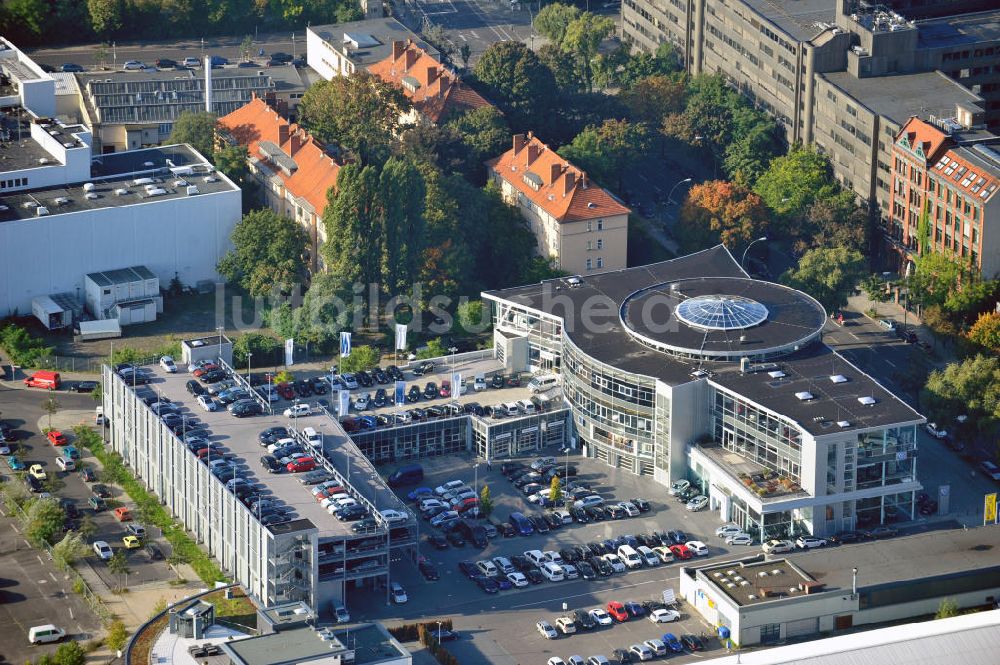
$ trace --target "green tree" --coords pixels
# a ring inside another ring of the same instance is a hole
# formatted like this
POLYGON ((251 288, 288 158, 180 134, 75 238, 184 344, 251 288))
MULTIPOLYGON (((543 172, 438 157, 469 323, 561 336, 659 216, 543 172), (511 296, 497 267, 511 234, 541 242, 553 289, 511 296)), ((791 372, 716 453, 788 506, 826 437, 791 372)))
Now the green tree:
POLYGON ((416 353, 418 359, 425 359, 436 358, 445 356, 448 352, 441 338, 433 338, 428 340, 425 346, 416 353))
POLYGON ((110 573, 118 577, 118 590, 125 588, 122 579, 127 579, 127 575, 131 572, 124 550, 119 549, 115 551, 111 558, 108 561, 107 565, 110 573))
POLYGON ((631 87, 637 82, 648 77, 674 74, 683 71, 682 58, 670 42, 662 42, 654 53, 641 52, 631 55, 619 76, 621 85, 626 89, 631 87))
POLYGON ((653 126, 660 126, 664 115, 682 111, 685 103, 686 89, 684 82, 673 77, 662 75, 654 75, 640 79, 631 87, 623 90, 620 94, 624 103, 628 108, 635 120, 648 123, 653 126))
POLYGON ((239 48, 239 53, 241 60, 248 61, 251 59, 253 51, 253 37, 250 35, 246 35, 241 42, 239 48))
POLYGON ((602 125, 589 127, 574 138, 572 143, 560 149, 560 156, 588 172, 595 180, 614 187, 617 191, 621 193, 624 173, 645 154, 649 141, 649 136, 645 125, 641 123, 631 123, 626 120, 606 120, 602 125))
POLYGON ((888 283, 878 274, 872 274, 862 282, 861 286, 864 291, 871 302, 876 305, 875 309, 877 314, 877 304, 889 301, 888 283))
POLYGON ((1000 291, 1000 281, 996 280, 983 281, 970 265, 963 279, 953 287, 944 302, 943 307, 957 323, 963 327, 972 323, 983 313, 994 311, 1000 291))
POLYGON ((550 499, 553 504, 557 505, 561 504, 563 498, 561 486, 561 480, 559 476, 553 476, 550 483, 550 499))
POLYGON ((969 340, 978 345, 994 352, 1000 354, 1000 313, 992 312, 983 312, 979 317, 976 322, 970 329, 968 335, 969 340))
POLYGON ((513 131, 541 130, 546 124, 546 116, 555 104, 557 88, 553 74, 525 44, 515 41, 494 42, 484 52, 474 67, 475 78, 485 89, 487 95, 507 117, 513 131))
POLYGON ((410 108, 410 103, 400 88, 362 70, 347 76, 336 77, 329 81, 320 81, 307 89, 298 108, 301 123, 324 143, 338 143, 353 153, 363 166, 372 164, 381 165, 389 155, 391 147, 400 129, 400 116, 410 108))
POLYGON ((845 307, 848 298, 865 273, 866 264, 864 256, 856 251, 841 247, 812 249, 803 255, 797 267, 789 270, 781 278, 782 283, 805 292, 815 298, 829 313, 845 307))
POLYGON ((535 283, 555 278, 568 276, 568 273, 557 268, 554 259, 540 256, 534 256, 530 260, 522 277, 521 283, 535 283))
POLYGON ((953 423, 959 415, 968 415, 967 422, 985 436, 993 432, 1000 421, 1000 357, 980 354, 957 363, 950 363, 944 369, 932 371, 920 395, 920 403, 930 419, 939 423, 953 423))
POLYGON ((298 223, 265 208, 247 213, 232 231, 231 239, 235 248, 221 258, 217 268, 220 274, 230 282, 241 285, 250 295, 260 297, 274 292, 289 293, 305 280, 307 271, 305 257, 308 240, 306 232, 298 223))
POLYGON ((341 4, 336 8, 334 16, 336 23, 346 23, 361 20, 365 17, 359 5, 355 0, 350 0, 341 4))
POLYGON ((247 160, 248 156, 247 146, 237 144, 223 147, 222 149, 214 152, 213 157, 213 161, 218 169, 237 184, 242 187, 246 181, 249 171, 247 160))
POLYGON ((89 513, 85 512, 81 520, 77 531, 82 539, 83 538, 85 542, 89 542, 97 532, 98 530, 93 518, 89 513))
POLYGON ((769 220, 767 210, 758 196, 734 183, 726 181, 709 181, 692 186, 679 214, 676 233, 685 251, 697 251, 721 242, 734 250, 767 232, 769 220))
POLYGON ((52 554, 53 560, 57 567, 64 570, 70 567, 80 558, 86 555, 89 548, 80 532, 71 530, 66 532, 65 536, 57 543, 52 548, 52 554))
POLYGON ((352 347, 349 357, 340 357, 338 368, 341 373, 346 372, 352 373, 364 370, 368 370, 378 365, 380 361, 380 354, 377 348, 367 345, 352 347))
POLYGON ((601 42, 615 31, 615 21, 609 17, 596 15, 589 12, 585 12, 568 24, 563 38, 560 42, 562 49, 575 55, 586 90, 591 91, 593 80, 593 67, 601 42))
POLYGON ((120 619, 115 619, 108 628, 107 634, 105 642, 112 651, 122 650, 126 645, 128 638, 128 632, 124 622, 120 619))
POLYGON ((42 403, 42 410, 47 416, 47 426, 50 430, 52 426, 52 417, 58 413, 61 407, 60 402, 54 397, 49 396, 42 403))
POLYGON ((762 174, 766 172, 772 160, 777 156, 780 144, 778 125, 769 115, 752 108, 742 107, 733 112, 734 126, 733 140, 724 148, 723 167, 733 180, 746 187, 753 187, 762 174))
POLYGON ((758 179, 753 189, 778 216, 789 219, 803 216, 813 202, 833 195, 837 192, 837 186, 832 177, 831 167, 828 159, 811 148, 799 148, 792 149, 787 155, 773 159, 766 170, 758 179))
POLYGON ((55 665, 85 665, 87 658, 85 652, 78 641, 69 641, 58 646, 57 650, 55 651, 54 658, 55 665))
POLYGON ((483 304, 481 300, 467 300, 459 304, 456 310, 456 321, 460 330, 466 334, 477 334, 489 329, 491 325, 491 321, 488 314, 484 309, 483 304))
POLYGON ((43 0, 6 0, 2 6, 4 23, 8 25, 8 29, 22 30, 27 34, 34 36, 42 35, 44 31, 45 20, 49 12, 48 3, 43 0))
POLYGON ((207 158, 212 158, 215 136, 215 132, 218 122, 217 116, 213 113, 203 111, 197 112, 185 111, 180 114, 175 122, 167 143, 188 143, 207 158))
POLYGON ((575 57, 572 53, 565 51, 556 43, 549 43, 541 46, 536 52, 540 61, 553 75, 559 94, 564 97, 577 95, 583 88, 584 84, 575 57))
POLYGON ((943 598, 939 603, 938 609, 935 615, 935 619, 941 619, 959 616, 959 606, 953 598, 943 598))
POLYGON ((247 366, 248 358, 252 364, 255 357, 260 366, 269 364, 275 357, 282 344, 272 336, 257 332, 245 332, 233 342, 233 359, 237 368, 247 366))
POLYGON ((470 45, 466 42, 462 42, 464 43, 460 47, 459 52, 463 65, 463 70, 468 72, 469 64, 471 57, 472 53, 470 45))
POLYGON ((537 242, 525 219, 515 207, 503 199, 499 187, 493 182, 479 193, 484 205, 484 212, 479 217, 481 225, 468 241, 475 258, 475 266, 489 266, 489 270, 480 270, 477 276, 480 283, 484 288, 501 288, 524 283, 523 279, 530 269, 537 242))
POLYGON ((329 202, 323 214, 323 222, 326 228, 327 240, 321 248, 328 272, 346 284, 377 284, 380 280, 384 233, 379 184, 379 173, 376 166, 349 163, 339 171, 337 191, 328 193, 329 202))
POLYGON ((491 496, 490 488, 488 484, 484 484, 480 492, 479 503, 479 508, 482 515, 487 517, 492 513, 494 506, 491 496))
POLYGON ((511 133, 503 114, 495 107, 491 105, 469 111, 447 121, 446 127, 456 130, 466 151, 465 157, 464 174, 473 184, 483 184, 486 178, 484 162, 500 154, 511 145, 511 133))
POLYGON ((853 193, 842 189, 837 194, 814 201, 807 210, 804 218, 800 224, 796 225, 793 246, 797 252, 803 253, 809 249, 819 247, 840 246, 859 251, 863 254, 870 255, 871 218, 866 211, 858 206, 853 193))
POLYGON ((25 514, 22 519, 25 535, 32 544, 37 547, 55 542, 55 538, 62 533, 65 520, 65 514, 57 500, 53 498, 33 500, 28 506, 25 514))
POLYGON ((101 382, 97 382, 95 388, 89 393, 92 399, 96 402, 100 404, 103 398, 103 388, 101 382))
POLYGON ((418 275, 425 223, 424 212, 426 193, 423 177, 415 164, 405 159, 392 157, 386 163, 379 177, 378 195, 380 200, 381 223, 377 225, 380 231, 380 237, 371 240, 381 244, 381 254, 378 275, 385 291, 391 294, 400 293, 414 283, 418 275))
POLYGON ((562 44, 567 32, 569 25, 581 15, 581 11, 578 7, 555 3, 551 3, 542 8, 534 18, 534 27, 537 32, 548 39, 557 46, 562 44))
POLYGON ((918 257, 915 262, 915 268, 913 273, 907 281, 913 299, 925 306, 934 305, 944 306, 950 294, 960 287, 960 284, 974 281, 968 267, 943 254, 937 253, 928 253, 918 257))

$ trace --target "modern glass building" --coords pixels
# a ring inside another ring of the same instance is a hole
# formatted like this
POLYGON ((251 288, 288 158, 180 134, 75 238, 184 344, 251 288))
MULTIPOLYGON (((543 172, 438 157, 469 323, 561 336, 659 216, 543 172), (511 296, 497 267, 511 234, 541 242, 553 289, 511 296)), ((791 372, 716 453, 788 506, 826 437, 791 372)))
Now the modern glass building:
POLYGON ((666 262, 605 273, 559 279, 482 294, 493 306, 495 354, 510 370, 558 373, 572 416, 571 440, 587 455, 665 485, 687 478, 710 499, 710 508, 763 538, 806 532, 819 535, 913 517, 915 493, 922 489, 916 478, 916 430, 924 418, 821 341, 827 314, 819 303, 806 294, 781 285, 750 278, 723 245, 707 250, 666 262))

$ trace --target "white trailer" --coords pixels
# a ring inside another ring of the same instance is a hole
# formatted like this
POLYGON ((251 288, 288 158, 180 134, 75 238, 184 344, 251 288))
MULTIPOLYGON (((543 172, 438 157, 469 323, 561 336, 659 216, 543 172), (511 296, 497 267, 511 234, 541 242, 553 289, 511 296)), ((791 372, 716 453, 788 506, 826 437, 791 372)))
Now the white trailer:
POLYGON ((73 311, 65 309, 58 304, 50 296, 40 296, 32 299, 32 314, 49 330, 58 330, 71 326, 73 319, 73 311))

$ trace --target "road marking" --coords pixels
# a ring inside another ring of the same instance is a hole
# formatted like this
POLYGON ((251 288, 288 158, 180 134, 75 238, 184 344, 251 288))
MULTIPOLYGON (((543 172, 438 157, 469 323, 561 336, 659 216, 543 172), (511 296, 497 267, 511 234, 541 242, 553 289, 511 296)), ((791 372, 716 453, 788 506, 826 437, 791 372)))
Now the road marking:
MULTIPOLYGON (((519 609, 529 607, 546 603, 557 602, 585 596, 589 596, 593 595, 593 590, 589 592, 565 596, 557 598, 547 598, 543 600, 533 602, 520 605, 512 606, 508 609, 519 609)), ((637 587, 643 585, 654 583, 660 583, 670 579, 676 579, 678 576, 663 578, 649 580, 628 585, 613 586, 614 590, 637 587)))
POLYGON ((469 30, 470 34, 476 39, 480 39, 480 38, 476 31, 474 30, 469 30))
POLYGON ((858 336, 853 333, 848 333, 849 335, 857 341, 860 342, 861 340, 858 336))
MULTIPOLYGON (((71 606, 67 605, 67 609, 68 609, 71 620, 75 620, 75 618, 73 614, 73 611, 71 606)), ((63 590, 64 595, 66 594, 65 590, 63 590)))
POLYGON ((49 575, 54 582, 58 583, 58 580, 55 575, 51 572, 49 572, 49 575))

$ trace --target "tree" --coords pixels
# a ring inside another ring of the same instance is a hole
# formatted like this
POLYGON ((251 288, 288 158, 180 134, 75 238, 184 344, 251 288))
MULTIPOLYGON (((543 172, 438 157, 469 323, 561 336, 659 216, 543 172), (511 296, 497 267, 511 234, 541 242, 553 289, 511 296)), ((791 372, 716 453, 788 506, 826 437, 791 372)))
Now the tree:
POLYGON ((119 580, 118 590, 123 589, 122 578, 127 579, 127 575, 131 572, 129 566, 124 550, 120 549, 115 551, 111 558, 108 561, 108 569, 111 574, 118 576, 119 580))
POLYGON ((4 22, 8 27, 9 31, 12 27, 15 34, 19 31, 36 36, 43 34, 46 17, 49 11, 48 3, 43 0, 8 0, 3 2, 0 10, 3 14, 4 22))
POLYGON ((265 208, 247 213, 232 231, 231 239, 235 248, 221 258, 217 268, 219 273, 229 281, 240 285, 252 296, 260 297, 276 291, 287 294, 304 281, 307 273, 305 255, 309 239, 305 230, 295 221, 282 216, 269 209, 265 208))
POLYGON ((52 548, 52 554, 53 560, 58 567, 64 570, 70 567, 80 558, 86 555, 89 549, 82 535, 77 531, 70 530, 66 532, 65 536, 57 543, 52 548))
POLYGON ((92 399, 96 402, 100 404, 103 398, 103 388, 101 382, 97 382, 93 390, 89 393, 92 399))
POLYGON ((456 310, 456 320, 459 328, 464 333, 469 335, 482 333, 490 328, 491 324, 490 318, 484 310, 482 300, 469 300, 460 303, 456 310))
POLYGON ((51 420, 53 416, 59 412, 61 405, 55 397, 49 397, 42 402, 42 410, 47 416, 47 426, 50 430, 52 426, 51 420))
POLYGON ((483 184, 486 179, 484 161, 498 155, 511 145, 511 133, 503 114, 493 105, 474 109, 447 121, 446 127, 456 130, 466 151, 464 175, 473 184, 483 184))
POLYGON ((621 85, 626 89, 630 88, 637 82, 646 77, 672 74, 683 70, 682 58, 670 42, 662 42, 654 53, 640 52, 630 56, 619 75, 621 85))
POLYGON ((434 338, 429 340, 428 340, 424 348, 418 350, 416 354, 418 359, 425 359, 436 358, 445 356, 448 352, 441 338, 434 338))
POLYGON ((369 345, 361 345, 352 348, 349 356, 340 358, 338 368, 341 373, 347 372, 354 373, 363 370, 367 370, 377 366, 380 361, 380 354, 378 349, 369 345))
POLYGON ((596 180, 615 187, 616 191, 621 192, 624 172, 644 155, 648 144, 649 136, 645 125, 641 123, 631 123, 626 120, 606 120, 602 125, 589 127, 574 138, 572 143, 560 149, 560 155, 565 159, 584 169, 596 180))
POLYGON ((247 165, 248 154, 247 147, 243 145, 236 144, 223 147, 222 149, 214 152, 213 156, 213 160, 217 168, 239 186, 243 186, 249 173, 248 163, 247 165))
POLYGON ((775 158, 754 185, 754 190, 777 215, 789 219, 802 216, 813 202, 831 196, 837 192, 837 186, 831 175, 831 167, 828 159, 811 148, 798 147, 792 150, 785 156, 775 158))
POLYGON ((781 278, 782 283, 805 292, 815 298, 829 312, 840 310, 846 305, 848 296, 852 293, 866 271, 866 260, 860 252, 841 247, 812 249, 804 254, 799 263, 798 267, 788 270, 781 278))
POLYGON ((105 641, 110 650, 115 651, 122 650, 126 644, 128 639, 128 632, 124 622, 120 619, 115 619, 109 626, 105 641))
POLYGON ((982 313, 969 331, 968 336, 969 340, 976 344, 996 353, 1000 353, 1000 313, 992 312, 990 313, 982 313))
POLYGON ((559 505, 562 501, 561 478, 556 475, 552 477, 550 484, 550 494, 549 498, 553 505, 559 505))
POLYGON ((245 332, 233 342, 233 360, 237 367, 247 366, 249 358, 251 364, 255 357, 260 365, 269 364, 275 357, 281 347, 281 343, 273 337, 257 332, 245 332))
POLYGON ((568 26, 581 15, 581 11, 577 7, 556 3, 547 5, 538 12, 534 20, 534 27, 537 32, 548 39, 557 46, 562 44, 567 32, 568 26))
POLYGON ((460 47, 459 52, 463 65, 463 70, 468 72, 469 64, 471 57, 472 52, 470 46, 467 42, 463 42, 463 43, 460 47))
MULTIPOLYGON (((863 281, 861 285, 869 300, 876 304, 885 302, 889 300, 888 284, 879 274, 873 274, 863 281)), ((877 308, 875 308, 877 316, 877 308)))
POLYGON ((683 248, 687 251, 700 250, 720 242, 734 249, 764 234, 768 227, 768 213, 759 197, 751 192, 731 182, 717 180, 693 185, 681 209, 678 221, 677 235, 683 248))
POLYGON ((97 534, 98 528, 89 512, 84 514, 80 521, 77 531, 81 538, 83 538, 85 542, 89 542, 93 536, 97 534))
POLYGON ((589 12, 584 12, 568 24, 560 44, 563 50, 575 54, 586 90, 592 90, 594 60, 597 55, 601 42, 615 31, 615 21, 609 17, 596 15, 589 12))
POLYGON ((557 88, 552 72, 542 64, 537 55, 523 43, 514 41, 493 42, 484 52, 474 67, 475 78, 484 87, 487 97, 497 104, 508 119, 513 131, 518 132, 540 128, 546 125, 545 116, 555 104, 557 88))
POLYGON ((558 44, 550 43, 541 46, 537 51, 538 58, 553 75, 558 91, 561 96, 575 95, 583 89, 583 82, 580 76, 580 72, 574 55, 560 48, 558 44))
POLYGON ((967 421, 982 434, 988 436, 1000 422, 1000 357, 980 354, 957 363, 950 363, 944 369, 931 372, 920 396, 920 402, 931 420, 941 423, 952 423, 960 415, 968 416, 967 421))
POLYGON ((321 248, 328 272, 347 285, 358 283, 365 285, 380 283, 384 230, 382 223, 379 182, 379 173, 376 166, 349 163, 340 170, 337 190, 328 194, 329 202, 323 214, 323 222, 326 228, 327 240, 321 248))
POLYGON ((241 42, 239 49, 240 58, 245 61, 249 61, 252 57, 253 41, 253 37, 250 35, 246 35, 241 42))
POLYGON ((482 515, 486 517, 490 515, 494 507, 488 483, 484 484, 482 489, 480 492, 479 508, 482 515))
POLYGON ((35 547, 41 547, 45 544, 52 544, 58 535, 62 533, 65 520, 65 514, 57 500, 53 498, 33 500, 28 506, 25 514, 22 518, 26 537, 35 547))
POLYGON ((54 661, 55 665, 85 665, 87 658, 84 650, 77 641, 70 641, 60 645, 55 652, 54 657, 54 661))
POLYGON ((759 178, 768 168, 772 159, 777 155, 780 144, 778 126, 770 116, 755 109, 743 107, 733 112, 734 124, 733 140, 724 148, 723 165, 729 177, 745 187, 753 187, 759 178))
POLYGON ((102 69, 106 68, 109 60, 109 52, 107 46, 104 44, 99 44, 94 51, 94 58, 95 66, 102 69))
POLYGON ((392 157, 386 163, 379 177, 378 193, 382 218, 379 225, 381 237, 372 241, 381 243, 380 264, 376 278, 387 293, 393 294, 402 292, 414 283, 417 278, 425 225, 424 214, 426 190, 423 178, 415 164, 408 160, 392 157))
POLYGON ((661 125, 664 115, 670 113, 675 113, 683 111, 686 93, 686 87, 682 81, 669 76, 661 75, 655 75, 640 79, 630 88, 624 90, 620 93, 623 101, 636 121, 646 122, 653 126, 661 125))
POLYGON ((320 81, 307 89, 298 108, 300 122, 312 132, 314 136, 325 143, 338 143, 353 153, 362 166, 372 164, 381 165, 388 156, 395 136, 400 132, 400 116, 410 109, 410 103, 401 88, 386 82, 364 70, 360 70, 348 76, 335 77, 329 81, 320 81))
POLYGON ((806 212, 802 223, 797 225, 793 247, 798 252, 803 253, 811 248, 829 246, 841 246, 856 250, 866 255, 870 254, 871 219, 867 212, 856 204, 854 194, 842 189, 839 193, 813 202, 806 212))
POLYGON ((208 158, 212 157, 215 138, 215 132, 218 122, 217 115, 205 111, 197 112, 185 111, 180 114, 174 123, 172 131, 168 139, 168 143, 188 143, 199 152, 208 158))
POLYGON ((941 619, 959 616, 959 608, 956 602, 953 598, 944 598, 939 602, 939 606, 934 619, 941 619))

